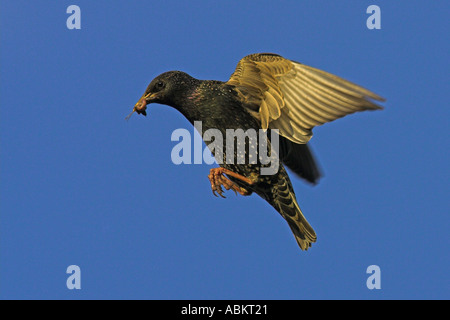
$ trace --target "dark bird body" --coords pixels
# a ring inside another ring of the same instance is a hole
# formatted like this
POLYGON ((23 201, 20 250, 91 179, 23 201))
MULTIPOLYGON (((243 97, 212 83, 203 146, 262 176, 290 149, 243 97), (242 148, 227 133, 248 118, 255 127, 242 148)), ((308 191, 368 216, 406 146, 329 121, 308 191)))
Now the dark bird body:
MULTIPOLYGON (((357 111, 381 108, 370 101, 366 97, 379 100, 383 99, 368 91, 339 78, 325 78, 330 74, 324 73, 325 80, 321 80, 320 75, 315 74, 300 80, 304 85, 312 87, 317 100, 304 98, 306 93, 299 91, 296 95, 297 79, 297 65, 302 65, 273 54, 255 54, 243 58, 228 82, 196 79, 183 72, 177 71, 166 72, 155 78, 149 85, 146 91, 133 110, 146 115, 146 105, 155 102, 169 105, 181 112, 193 125, 195 121, 201 121, 201 137, 209 129, 219 130, 223 137, 227 137, 227 129, 258 130, 265 129, 269 134, 273 128, 279 130, 279 168, 275 174, 261 175, 261 169, 269 165, 261 163, 259 156, 255 162, 249 162, 250 148, 259 148, 260 140, 250 142, 246 139, 245 150, 245 163, 239 165, 237 150, 238 140, 223 139, 223 149, 210 148, 217 160, 220 151, 220 169, 212 169, 209 177, 213 191, 222 195, 222 185, 243 195, 258 194, 277 210, 288 223, 301 249, 306 250, 317 240, 316 234, 305 218, 298 205, 292 185, 283 163, 299 176, 312 183, 316 183, 320 175, 317 165, 307 143, 312 136, 311 129, 315 126, 357 111), (226 143, 234 143, 234 159, 226 159, 226 143), (327 101, 326 94, 332 96, 327 101), (297 103, 302 106, 297 111, 297 103), (311 106, 305 108, 305 103, 311 106)), ((271 142, 267 141, 268 153, 271 154, 271 142)), ((209 147, 212 141, 204 141, 209 147)))

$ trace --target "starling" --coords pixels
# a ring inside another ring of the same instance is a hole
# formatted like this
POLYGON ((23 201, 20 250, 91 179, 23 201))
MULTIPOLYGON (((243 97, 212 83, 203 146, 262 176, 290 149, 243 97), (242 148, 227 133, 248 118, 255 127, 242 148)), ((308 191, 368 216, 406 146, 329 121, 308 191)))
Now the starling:
MULTIPOLYGON (((227 129, 262 130, 266 133, 277 130, 279 139, 277 154, 279 161, 278 171, 269 175, 260 174, 267 165, 258 160, 251 163, 248 157, 254 141, 246 137, 245 156, 246 161, 237 162, 237 152, 235 147, 232 161, 226 161, 226 144, 233 143, 236 148, 236 140, 228 141, 224 139, 223 148, 210 148, 220 167, 211 170, 208 176, 214 196, 218 194, 223 197, 223 188, 247 196, 256 193, 274 207, 287 222, 292 231, 301 250, 307 250, 317 239, 316 233, 305 218, 297 202, 293 187, 284 165, 300 177, 311 183, 315 184, 320 177, 320 172, 313 155, 307 144, 312 136, 312 128, 359 111, 383 109, 373 100, 384 101, 384 99, 370 91, 330 73, 284 58, 278 54, 263 53, 249 55, 240 60, 234 72, 227 82, 211 80, 198 80, 181 71, 166 72, 153 79, 133 109, 136 113, 146 115, 146 106, 151 103, 158 103, 171 106, 183 114, 189 122, 201 121, 201 137, 209 129, 217 130, 226 136, 227 129)), ((268 154, 272 154, 272 143, 267 141, 268 154)), ((204 140, 209 148, 211 141, 204 140)))

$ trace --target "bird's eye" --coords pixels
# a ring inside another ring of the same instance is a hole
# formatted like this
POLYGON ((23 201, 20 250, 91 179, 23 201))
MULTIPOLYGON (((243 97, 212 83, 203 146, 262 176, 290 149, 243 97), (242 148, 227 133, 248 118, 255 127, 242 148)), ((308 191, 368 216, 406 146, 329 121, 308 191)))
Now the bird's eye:
POLYGON ((156 83, 155 88, 159 90, 162 90, 160 89, 164 88, 164 83, 161 81, 160 81, 156 83))

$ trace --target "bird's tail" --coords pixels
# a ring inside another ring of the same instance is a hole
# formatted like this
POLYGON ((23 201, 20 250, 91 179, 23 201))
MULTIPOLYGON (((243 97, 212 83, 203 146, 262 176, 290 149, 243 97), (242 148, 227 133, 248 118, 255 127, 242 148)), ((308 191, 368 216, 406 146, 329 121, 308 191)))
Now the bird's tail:
POLYGON ((298 204, 291 184, 289 180, 283 179, 274 187, 274 198, 272 204, 287 222, 293 233, 299 246, 302 250, 306 250, 318 239, 315 232, 304 216, 298 204))

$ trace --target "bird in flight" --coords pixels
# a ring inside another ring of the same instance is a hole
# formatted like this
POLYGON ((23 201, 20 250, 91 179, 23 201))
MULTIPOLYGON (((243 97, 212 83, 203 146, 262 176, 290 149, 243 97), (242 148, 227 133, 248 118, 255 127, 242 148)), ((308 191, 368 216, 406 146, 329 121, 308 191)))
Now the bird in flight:
MULTIPOLYGON (((259 161, 240 163, 236 161, 237 153, 235 148, 233 161, 220 161, 219 168, 211 169, 208 176, 213 193, 223 196, 223 188, 247 196, 256 193, 274 207, 287 222, 300 248, 306 251, 317 239, 316 233, 304 216, 298 204, 290 179, 284 166, 292 170, 295 174, 309 182, 315 184, 320 177, 320 172, 308 144, 314 127, 359 111, 383 109, 373 101, 386 101, 382 97, 362 87, 329 73, 271 53, 250 54, 240 60, 234 72, 227 82, 212 80, 198 80, 181 71, 172 71, 163 73, 151 81, 143 95, 135 105, 132 112, 146 115, 147 104, 154 103, 169 105, 183 114, 189 122, 201 121, 201 137, 207 129, 218 129, 225 137, 227 129, 277 131, 279 139, 277 154, 280 163, 276 173, 269 175, 261 175, 261 169, 266 166, 259 161)), ((222 149, 210 148, 216 159, 225 159, 226 138, 222 149)), ((247 138, 246 153, 254 147, 247 138)), ((270 154, 272 144, 269 139, 267 143, 270 154)), ((204 140, 208 146, 211 141, 204 140)), ((227 142, 236 144, 235 140, 227 142)))

